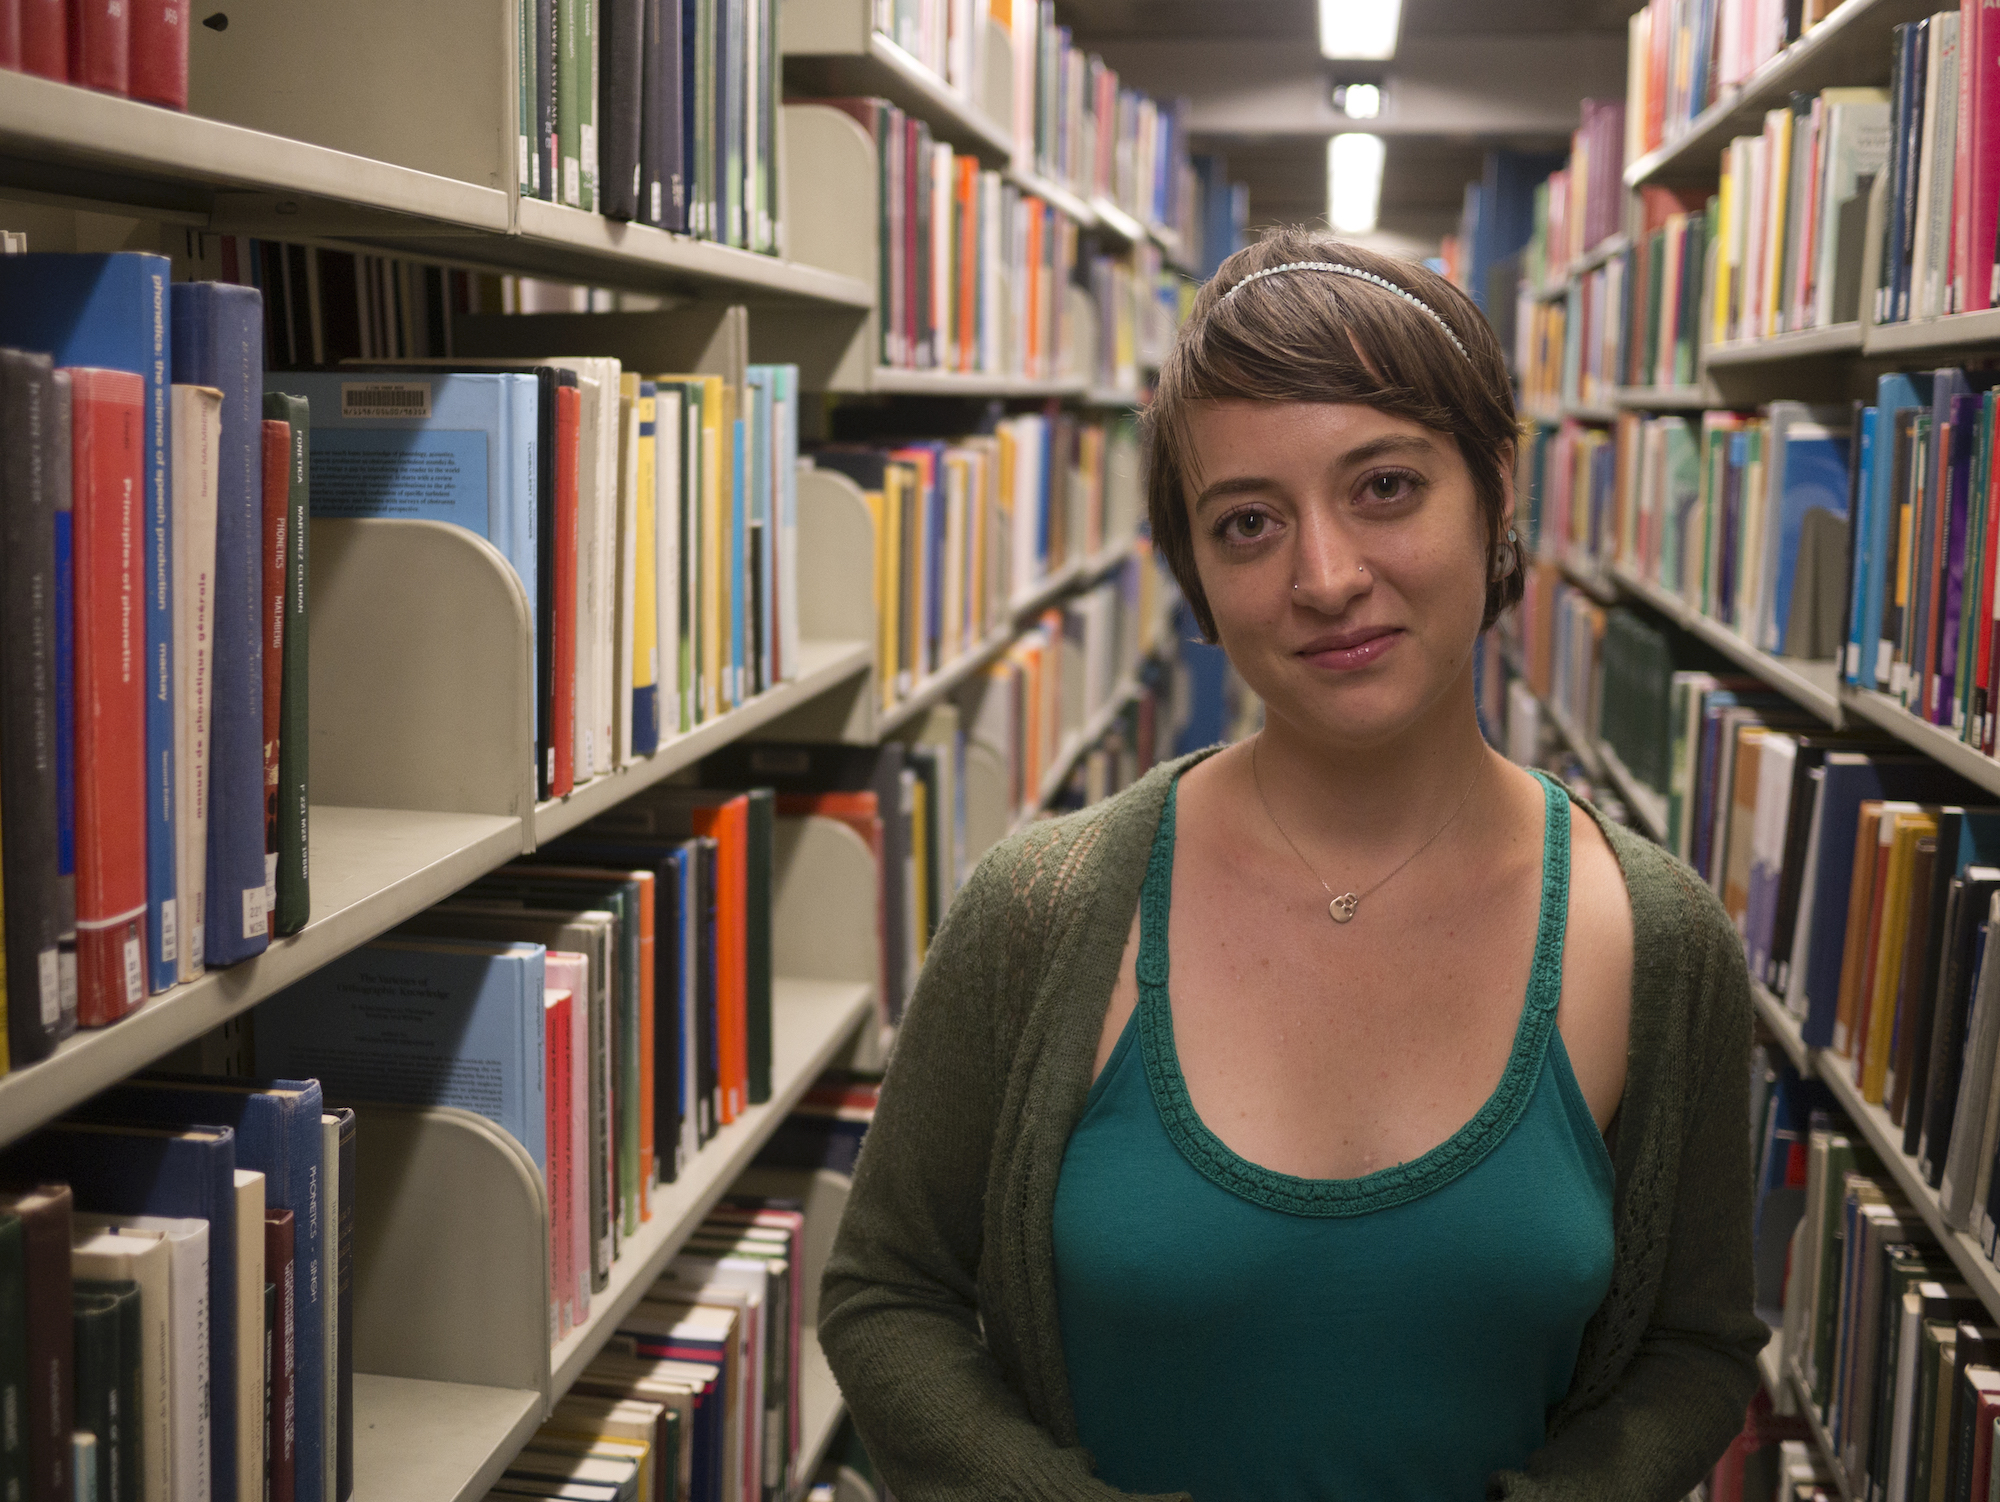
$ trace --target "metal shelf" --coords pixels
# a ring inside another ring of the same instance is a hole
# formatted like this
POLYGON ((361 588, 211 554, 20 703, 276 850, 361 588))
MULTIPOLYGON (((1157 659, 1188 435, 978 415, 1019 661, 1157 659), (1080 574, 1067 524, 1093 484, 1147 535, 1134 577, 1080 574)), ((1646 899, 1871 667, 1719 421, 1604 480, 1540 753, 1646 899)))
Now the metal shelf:
POLYGON ((0 1078, 0 1142, 10 1142, 309 974, 319 967, 447 897, 476 878, 517 856, 523 848, 520 821, 504 816, 315 806, 311 812, 313 920, 299 934, 274 941, 263 955, 225 969, 217 969, 151 998, 134 1012, 108 1027, 79 1030, 45 1060, 17 1067, 0 1078))
POLYGON ((1093 203, 1087 202, 1072 189, 1032 171, 1010 166, 1003 175, 1024 192, 1039 197, 1077 222, 1082 229, 1098 228, 1100 220, 1093 203))
POLYGON ((1664 843, 1667 837, 1668 803, 1666 797, 1643 784, 1625 765, 1613 747, 1608 742, 1598 741, 1597 748, 1605 772, 1647 835, 1657 843, 1664 843))
POLYGON ((1660 387, 1656 386, 1620 387, 1615 389, 1613 395, 1614 406, 1630 410, 1665 412, 1670 411, 1698 411, 1722 404, 1709 395, 1701 385, 1660 387))
POLYGON ((1064 398, 1084 395, 1089 383, 1080 377, 1044 380, 998 374, 877 366, 870 377, 869 390, 886 394, 1013 398, 1064 398))
POLYGON ((1758 649, 1730 628, 1694 610, 1679 597, 1615 564, 1606 574, 1623 591, 1640 600, 1712 646, 1835 728, 1844 723, 1843 702, 1835 663, 1784 659, 1758 649))
POLYGON ((498 1479, 507 1462, 531 1439, 542 1418, 539 1392, 354 1373, 354 1492, 368 1502, 479 1502, 498 1479))
POLYGON ((1963 777, 1990 792, 2000 793, 2000 762, 1961 741, 1951 732, 1922 720, 1904 708, 1899 701, 1881 693, 1847 687, 1842 689, 1842 702, 1851 713, 1885 731, 1915 749, 1935 759, 1963 777))
POLYGON ((800 1331, 800 1422, 801 1444, 795 1467, 791 1502, 801 1502, 809 1490, 846 1412, 840 1390, 813 1329, 800 1331))
POLYGON ((1712 182, 1719 176, 1720 152, 1732 137, 1761 132, 1763 113, 1798 93, 1811 94, 1830 86, 1886 82, 1890 74, 1893 26, 1920 19, 1931 12, 1927 0, 1845 0, 1811 31, 1764 64, 1755 73, 1692 120, 1672 141, 1626 165, 1623 176, 1628 188, 1655 181, 1712 182))
POLYGON ((1542 701, 1549 718, 1564 741, 1592 779, 1602 779, 1606 773, 1598 745, 1569 717, 1566 711, 1555 699, 1551 698, 1542 701))
POLYGON ((1865 351, 1868 355, 1897 356, 1959 350, 1971 346, 2000 343, 2000 309, 1990 309, 1933 319, 1872 325, 1866 330, 1865 351))
POLYGON ((934 138, 981 159, 989 167, 1007 167, 1014 151, 1011 133, 883 33, 869 30, 861 51, 806 54, 787 50, 782 60, 786 92, 823 97, 846 96, 879 96, 927 124, 934 138))
MULTIPOLYGON (((1708 345, 1702 353, 1703 364, 1710 369, 1766 363, 1823 355, 1859 353, 1863 347, 1863 326, 1857 322, 1847 322, 1784 333, 1761 339, 1733 341, 1708 345)), ((1859 0, 1848 0, 1849 5, 1859 0)))

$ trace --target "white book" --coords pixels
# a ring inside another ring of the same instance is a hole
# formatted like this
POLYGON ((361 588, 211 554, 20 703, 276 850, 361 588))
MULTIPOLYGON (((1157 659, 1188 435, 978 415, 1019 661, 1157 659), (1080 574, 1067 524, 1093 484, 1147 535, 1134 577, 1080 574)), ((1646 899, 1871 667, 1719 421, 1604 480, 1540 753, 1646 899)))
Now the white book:
POLYGON ((1834 321, 1833 297, 1839 247, 1837 229, 1841 205, 1855 195, 1860 177, 1879 175, 1886 167, 1890 138, 1890 105, 1884 90, 1826 90, 1827 105, 1823 134, 1821 183, 1819 193, 1820 221, 1815 244, 1817 266, 1814 275, 1813 322, 1822 327, 1834 321))
MULTIPOLYGON (((267 1203, 266 1176, 261 1172, 239 1169, 234 1171, 238 1295, 236 1313, 238 1373, 262 1373, 265 1360, 265 1215, 267 1203)), ((238 1499, 260 1497, 265 1484, 266 1413, 263 1382, 239 1379, 237 1386, 238 1499)))
POLYGON ((211 750, 213 641, 221 392, 213 388, 175 385, 171 391, 172 449, 172 566, 175 608, 173 654, 178 691, 174 708, 176 835, 176 865, 179 921, 178 980, 196 980, 203 970, 206 898, 208 783, 211 750))
POLYGON ((338 1248, 344 1187, 340 1181, 340 1117, 327 1112, 320 1117, 322 1133, 322 1224, 324 1228, 321 1277, 324 1329, 323 1496, 329 1500, 337 1496, 338 1424, 338 1248))
POLYGON ((71 1275, 77 1280, 132 1281, 139 1287, 140 1357, 139 1369, 140 1495, 144 1502, 170 1502, 172 1495, 172 1455, 171 1247, 161 1235, 144 1233, 127 1235, 106 1229, 76 1232, 71 1251, 71 1275))
POLYGON ((1946 1225, 1963 1230, 1971 1227, 1972 1193, 1979 1166, 1975 1155, 1985 1139, 1985 1114, 1988 1108, 1996 1042, 2000 1040, 2000 954, 1994 936, 1995 914, 1989 909, 1987 949, 1981 963, 1962 1062, 1958 1106, 1940 1186, 1940 1206, 1946 1225))
POLYGON ((207 1502, 211 1495, 211 1442, 208 1281, 210 1228, 204 1219, 139 1216, 110 1216, 78 1212, 73 1219, 73 1236, 105 1232, 164 1240, 170 1249, 169 1342, 171 1353, 170 1401, 172 1434, 169 1451, 172 1470, 170 1494, 174 1502, 207 1502))
POLYGON ((1952 238, 1952 220, 1958 126, 1960 43, 1960 16, 1954 11, 1933 16, 1931 55, 1935 65, 1935 91, 1927 96, 1926 157, 1929 185, 1928 203, 1919 207, 1927 221, 1924 232, 1925 257, 1922 268, 1923 308, 1912 310, 1912 317, 1934 318, 1946 311, 1945 303, 1952 238), (1931 170, 1930 155, 1936 155, 1936 167, 1931 170))
POLYGON ((734 1352, 741 1377, 740 1382, 744 1495, 747 1500, 761 1495, 772 1459, 766 1427, 770 1417, 762 1398, 767 1386, 764 1372, 766 1345, 764 1322, 768 1315, 770 1264, 758 1258, 706 1258, 684 1254, 666 1269, 647 1297, 712 1308, 726 1308, 736 1312, 734 1352))
POLYGON ((655 544, 658 662, 656 674, 660 743, 664 743, 682 729, 684 700, 681 681, 681 591, 680 568, 684 497, 683 450, 686 423, 684 393, 662 382, 656 398, 655 439, 655 544))

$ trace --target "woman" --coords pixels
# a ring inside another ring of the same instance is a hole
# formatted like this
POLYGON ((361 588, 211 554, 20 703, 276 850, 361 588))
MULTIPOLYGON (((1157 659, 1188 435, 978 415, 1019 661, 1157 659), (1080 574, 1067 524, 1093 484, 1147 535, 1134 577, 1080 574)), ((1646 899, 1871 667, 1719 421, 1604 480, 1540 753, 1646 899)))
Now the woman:
POLYGON ((823 1287, 818 1332, 865 1441, 900 1502, 950 1498, 1422 1499, 1545 1498, 1679 1502, 1739 1429, 1765 1331, 1751 1310, 1746 1079, 1751 1013, 1740 945, 1709 890, 1673 859, 1486 748, 1474 718, 1475 638, 1521 591, 1511 474, 1517 423, 1498 342, 1467 298, 1422 268, 1288 231, 1232 256, 1203 290, 1163 371, 1149 419, 1151 528, 1199 623, 1265 704, 1265 729, 1243 744, 1165 764, 1114 800, 1023 833, 990 853, 950 911, 913 998, 823 1287))

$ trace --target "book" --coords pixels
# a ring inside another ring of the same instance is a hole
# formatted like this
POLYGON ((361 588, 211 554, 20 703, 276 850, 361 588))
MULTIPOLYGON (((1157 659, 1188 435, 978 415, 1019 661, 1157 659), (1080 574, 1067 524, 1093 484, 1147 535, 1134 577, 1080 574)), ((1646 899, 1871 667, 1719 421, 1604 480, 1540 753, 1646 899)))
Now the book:
MULTIPOLYGON (((0 653, 0 794, 4 794, 5 838, 0 847, 0 883, 6 888, 4 950, 7 997, 6 1046, 11 1066, 46 1058, 61 1038, 65 1021, 60 940, 74 929, 74 889, 58 881, 56 592, 57 536, 53 457, 55 380, 49 356, 0 349, 0 418, 13 438, 0 456, 0 612, 4 612, 5 651, 0 653)), ((73 978, 68 1019, 74 1019, 73 978)))
POLYGON ((265 1259, 272 1281, 269 1369, 265 1448, 269 1502, 291 1502, 296 1493, 296 1407, 295 1386, 297 1367, 296 1324, 297 1314, 294 1233, 296 1218, 291 1210, 267 1209, 264 1222, 265 1259))
POLYGON ((261 581, 260 649, 262 668, 262 768, 265 887, 264 904, 268 933, 275 906, 279 831, 279 753, 284 655, 290 476, 293 457, 289 422, 266 417, 261 424, 261 508, 259 529, 261 581))
POLYGON ((241 1488, 253 1496, 260 1493, 266 1471, 264 1402, 265 1292, 268 1285, 265 1258, 266 1175, 259 1171, 240 1167, 235 1171, 236 1275, 236 1345, 237 1371, 252 1374, 238 1384, 238 1471, 241 1488))
POLYGON ((337 1502, 346 1502, 354 1488, 354 1324, 355 1318, 354 1253, 357 1195, 357 1128, 355 1112, 349 1107, 336 1107, 322 1118, 324 1148, 339 1168, 326 1176, 340 1197, 328 1216, 329 1233, 336 1239, 329 1280, 330 1386, 329 1482, 337 1502))
POLYGON ((177 880, 181 898, 178 979, 189 982, 199 976, 205 964, 208 786, 213 721, 214 603, 222 393, 213 388, 177 384, 172 390, 175 613, 174 632, 176 681, 175 728, 177 880))
POLYGON ((80 1283, 129 1282, 135 1295, 137 1344, 134 1366, 137 1390, 134 1404, 125 1417, 134 1441, 130 1449, 135 1494, 145 1502, 162 1502, 170 1496, 173 1475, 171 1449, 173 1432, 171 1403, 172 1357, 170 1329, 171 1291, 171 1252, 164 1238, 119 1235, 111 1232, 84 1232, 72 1247, 72 1275, 80 1283))
POLYGON ((263 398, 266 418, 277 417, 288 423, 289 457, 281 621, 282 661, 280 681, 277 817, 274 935, 289 936, 304 927, 310 916, 309 874, 310 812, 308 793, 309 741, 309 633, 305 614, 310 573, 309 542, 311 451, 310 412, 304 398, 267 390, 263 398))
POLYGON ((25 1301, 26 1401, 23 1413, 29 1502, 71 1502, 70 1435, 74 1428, 73 1325, 66 1290, 70 1282, 73 1196, 68 1184, 51 1183, 18 1192, 0 1193, 0 1208, 11 1212, 21 1225, 23 1288, 34 1293, 25 1301))
POLYGON ((73 394, 76 828, 79 1025, 96 1027, 116 1021, 143 1002, 148 992, 148 829, 140 814, 162 769, 149 766, 149 716, 144 676, 143 498, 146 391, 142 377, 126 372, 78 367, 70 370, 73 394))
POLYGON ((10 1209, 0 1209, 0 1405, 17 1415, 17 1423, 0 1428, 0 1488, 8 1497, 27 1498, 31 1481, 26 1424, 29 1366, 25 1231, 22 1218, 10 1209))
POLYGON ((189 9, 186 0, 147 0, 133 8, 130 14, 128 92, 133 99, 177 110, 188 108, 189 9))
POLYGON ((197 281, 173 287, 172 318, 175 372, 185 381, 222 390, 216 526, 215 609, 204 956, 209 966, 230 966, 267 948, 262 645, 264 616, 261 559, 262 483, 261 411, 264 335, 262 298, 254 287, 197 281))
POLYGON ((136 1348, 138 1333, 138 1287, 131 1282, 91 1283, 78 1280, 73 1286, 75 1420, 80 1430, 95 1436, 96 1494, 109 1502, 136 1502, 137 1459, 136 1434, 131 1417, 136 1407, 138 1358, 135 1349, 130 1356, 130 1381, 128 1377, 127 1335, 136 1348))

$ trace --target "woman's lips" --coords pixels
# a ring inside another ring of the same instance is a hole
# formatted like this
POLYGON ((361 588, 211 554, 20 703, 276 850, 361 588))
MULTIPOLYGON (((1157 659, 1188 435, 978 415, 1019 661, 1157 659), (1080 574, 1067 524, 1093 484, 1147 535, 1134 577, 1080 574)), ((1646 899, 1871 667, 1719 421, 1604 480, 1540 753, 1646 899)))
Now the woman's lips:
POLYGON ((1332 671, 1352 671, 1369 665, 1378 660, 1399 641, 1403 633, 1397 628, 1378 627, 1359 629, 1321 637, 1310 643, 1297 654, 1311 665, 1332 671))

